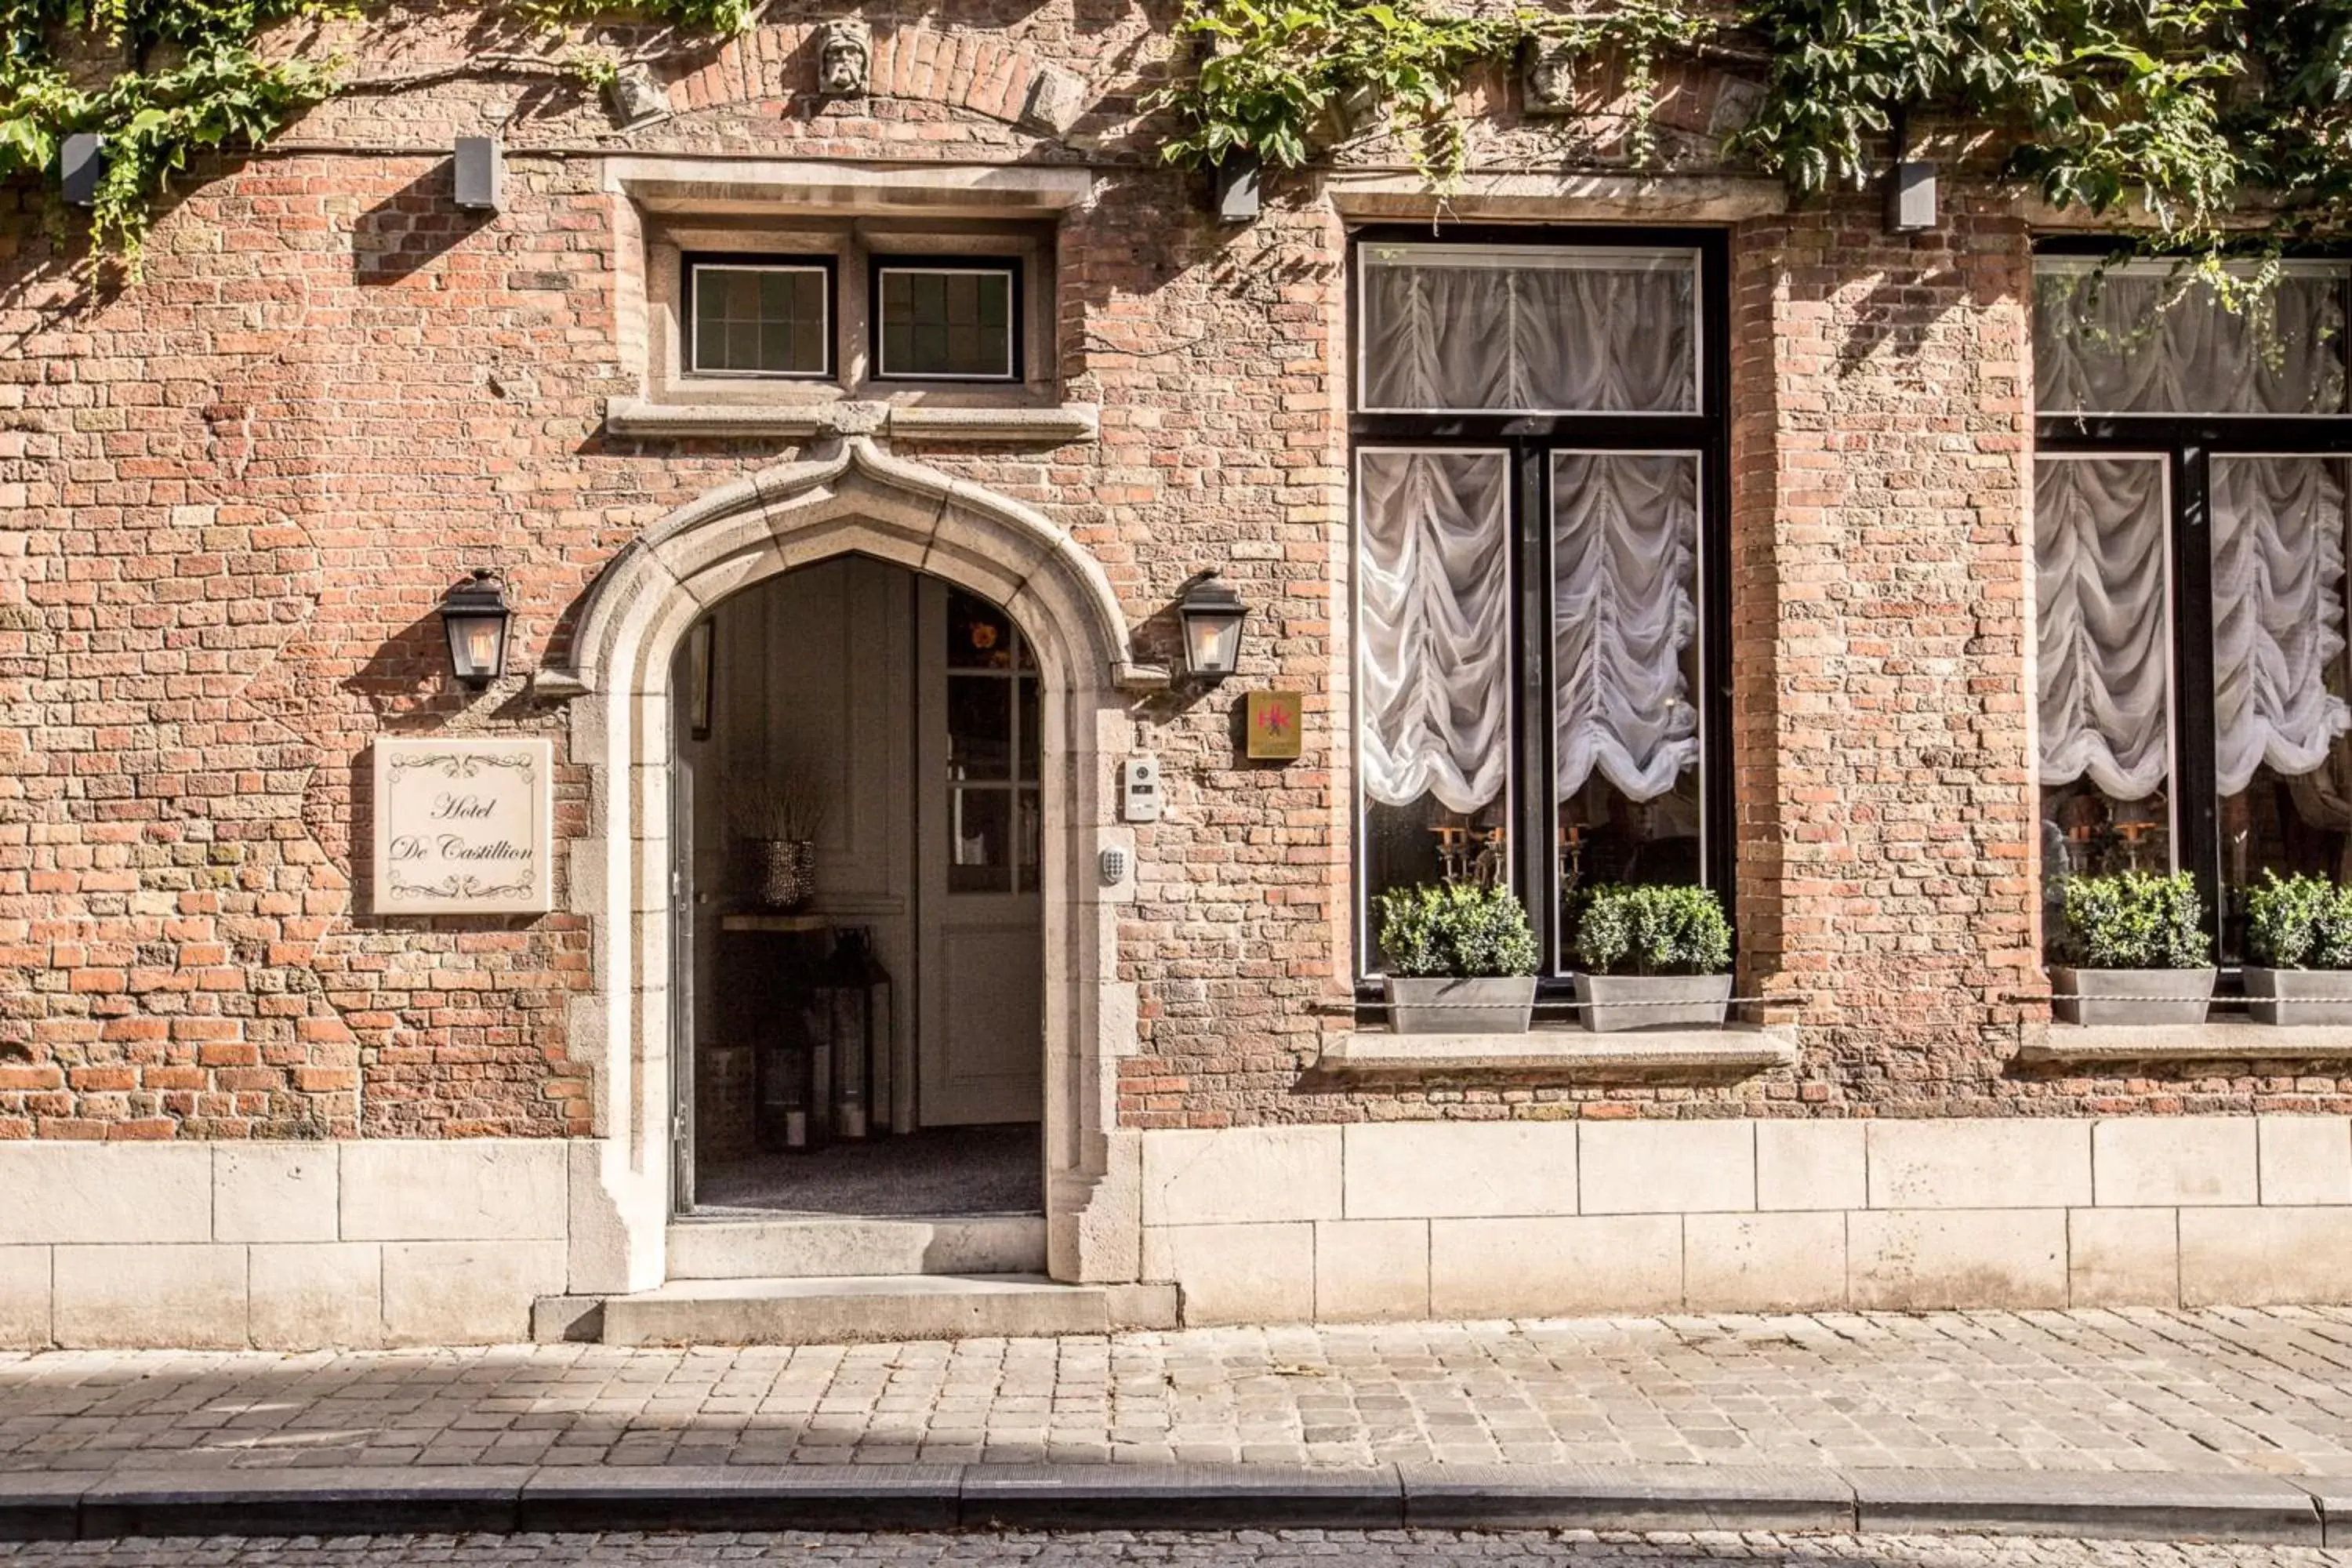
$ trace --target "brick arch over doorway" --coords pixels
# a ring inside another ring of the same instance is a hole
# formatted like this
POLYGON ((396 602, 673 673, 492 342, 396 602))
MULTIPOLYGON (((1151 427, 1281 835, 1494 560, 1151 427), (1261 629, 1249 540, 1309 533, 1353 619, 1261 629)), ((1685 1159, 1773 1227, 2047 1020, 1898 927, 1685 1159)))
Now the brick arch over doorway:
POLYGON ((1136 660, 1124 615, 1099 564, 1070 536, 1034 510, 850 437, 830 454, 772 468, 721 488, 666 518, 625 548, 600 575, 580 614, 572 668, 542 678, 541 691, 572 700, 570 760, 588 776, 591 822, 571 848, 575 909, 594 921, 593 987, 577 1004, 572 1037, 599 1066, 594 1139, 575 1147, 569 1289, 583 1294, 645 1288, 662 1279, 670 1163, 669 782, 672 655, 692 622, 727 595, 763 579, 841 554, 862 553, 943 578, 1003 605, 1033 636, 1045 697, 1043 767, 1048 1266, 1061 1279, 1132 1280, 1139 1271, 1139 1157, 1134 1139, 1114 1130, 1116 1060, 1137 1048, 1133 986, 1115 980, 1115 910, 1127 889, 1102 888, 1095 868, 1100 849, 1120 838, 1109 772, 1128 742, 1128 694, 1166 685, 1166 672, 1136 660))

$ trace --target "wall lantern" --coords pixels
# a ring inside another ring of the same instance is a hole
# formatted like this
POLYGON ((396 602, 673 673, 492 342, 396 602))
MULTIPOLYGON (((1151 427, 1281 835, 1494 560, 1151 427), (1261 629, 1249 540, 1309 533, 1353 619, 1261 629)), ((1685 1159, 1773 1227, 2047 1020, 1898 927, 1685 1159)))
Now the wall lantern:
POLYGON ((1194 678, 1211 683, 1221 681, 1237 669, 1242 626, 1248 612, 1243 599, 1213 569, 1196 575, 1186 587, 1177 607, 1183 628, 1187 668, 1194 678))
POLYGON ((440 606, 454 677, 472 689, 480 690, 504 673, 509 610, 500 580, 488 568, 474 568, 468 579, 449 589, 440 606))

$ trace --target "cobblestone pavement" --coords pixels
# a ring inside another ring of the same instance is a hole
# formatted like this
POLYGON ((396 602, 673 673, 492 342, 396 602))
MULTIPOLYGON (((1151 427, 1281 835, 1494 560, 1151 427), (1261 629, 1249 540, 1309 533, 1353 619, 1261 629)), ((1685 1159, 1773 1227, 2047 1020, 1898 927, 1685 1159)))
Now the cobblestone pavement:
POLYGON ((1955 1537, 1921 1538, 1724 1534, 1592 1535, 1586 1532, 1488 1534, 1304 1531, 1268 1533, 1003 1535, 646 1535, 388 1538, 366 1541, 131 1541, 69 1545, 0 1545, 0 1563, 14 1568, 635 1568, 639 1565, 874 1563, 890 1568, 1096 1568, 1099 1565, 1255 1564, 1255 1568, 1446 1568, 1452 1564, 1553 1563, 1577 1568, 1704 1568, 1728 1562, 1761 1568, 2352 1568, 2352 1550, 1955 1537))
POLYGON ((0 1470, 240 1466, 1241 1460, 1342 1466, 1401 1460, 2024 1468, 2352 1475, 2352 1309, 1837 1315, 1197 1331, 1049 1340, 688 1350, 632 1350, 581 1345, 354 1353, 55 1352, 0 1357, 0 1470))

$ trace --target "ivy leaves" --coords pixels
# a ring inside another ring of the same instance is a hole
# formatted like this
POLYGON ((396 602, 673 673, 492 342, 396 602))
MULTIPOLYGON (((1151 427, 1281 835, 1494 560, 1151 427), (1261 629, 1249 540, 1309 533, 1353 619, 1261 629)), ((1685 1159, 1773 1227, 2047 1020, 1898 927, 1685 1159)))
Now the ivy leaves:
POLYGON ((1459 174, 1461 140, 1453 100, 1474 65, 1508 60, 1528 40, 1612 64, 1634 109, 1633 163, 1650 162, 1655 146, 1644 128, 1659 61, 1680 54, 1755 59, 1766 74, 1760 107, 1727 152, 1809 194, 1864 185, 1885 165, 1898 116, 1932 114, 1989 129, 2007 150, 2001 167, 2053 202, 2154 224, 2161 247, 2210 253, 2242 235, 2250 192, 2271 203, 2262 226, 2274 240, 2352 233, 2352 0, 1742 0, 1733 8, 1697 0, 1619 0, 1600 9, 1468 20, 1434 8, 1446 0, 1192 0, 1178 32, 1210 47, 1196 77, 1154 100, 1177 110, 1184 127, 1162 150, 1171 161, 1198 164, 1242 152, 1280 167, 1304 163, 1331 142, 1333 128, 1385 108, 1433 175, 1459 174))
MULTIPOLYGON (((1407 0, 1350 5, 1347 0, 1195 0, 1176 30, 1206 51, 1194 81, 1155 96, 1147 107, 1175 106, 1189 127, 1162 148, 1171 162, 1215 164, 1238 152, 1276 166, 1291 167, 1307 162, 1318 132, 1340 129, 1370 110, 1385 109, 1393 125, 1412 137, 1441 135, 1460 81, 1471 67, 1513 47, 1518 35, 1515 21, 1437 16, 1407 0)), ((1432 153, 1458 174, 1459 137, 1432 153)))
MULTIPOLYGON (((335 62, 270 57, 261 49, 266 32, 281 23, 349 15, 350 0, 0 0, 0 178, 48 170, 68 133, 94 131, 103 138, 105 165, 95 195, 90 226, 100 251, 133 263, 163 187, 197 153, 223 148, 263 146, 300 113, 335 92, 335 62), (119 50, 124 68, 101 84, 67 73, 55 51, 76 37, 119 50)), ((644 0, 633 6, 612 0, 514 0, 515 14, 533 27, 552 28, 573 17, 620 13, 651 16, 701 34, 729 36, 748 26, 759 0, 644 0)))

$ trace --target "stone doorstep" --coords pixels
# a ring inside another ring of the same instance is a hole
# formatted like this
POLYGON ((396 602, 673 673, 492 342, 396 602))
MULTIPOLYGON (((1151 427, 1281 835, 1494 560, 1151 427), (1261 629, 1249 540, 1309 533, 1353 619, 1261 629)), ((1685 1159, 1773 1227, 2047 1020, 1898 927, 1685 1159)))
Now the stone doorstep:
POLYGON ((0 1540, 108 1539, 123 1535, 364 1535, 457 1531, 583 1532, 619 1529, 834 1530, 1271 1528, 1520 1530, 1555 1528, 1690 1531, 1758 1529, 1837 1533, 2006 1533, 2086 1539, 2196 1540, 2273 1544, 2352 1544, 2352 1479, 2289 1480, 2263 1475, 1799 1468, 1790 1467, 1413 1465, 1320 1469, 1245 1465, 906 1465, 834 1466, 264 1468, 101 1473, 0 1473, 0 1540))

